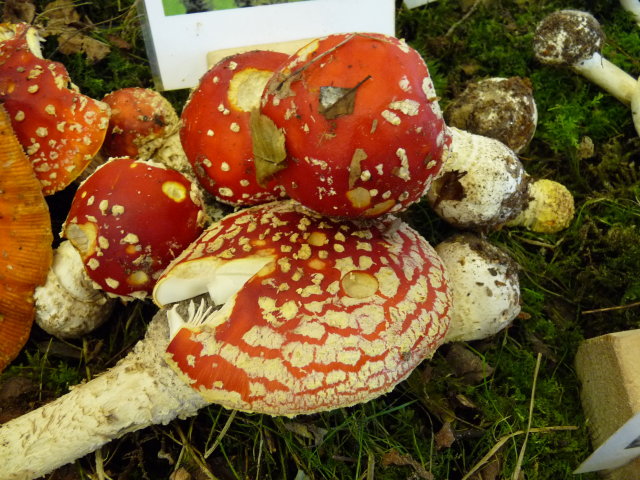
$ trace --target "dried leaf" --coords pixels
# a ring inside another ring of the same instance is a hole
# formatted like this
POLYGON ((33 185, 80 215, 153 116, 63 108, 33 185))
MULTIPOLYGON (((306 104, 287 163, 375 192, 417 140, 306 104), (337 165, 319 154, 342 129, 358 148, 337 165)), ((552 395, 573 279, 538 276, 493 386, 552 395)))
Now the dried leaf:
POLYGON ((446 448, 450 448, 455 441, 455 437, 454 432, 451 426, 450 422, 444 422, 440 430, 436 433, 435 437, 435 441, 436 449, 439 450, 446 448))
POLYGON ((268 117, 260 113, 257 108, 251 112, 250 120, 250 124, 257 181, 262 187, 276 173, 286 167, 286 158, 285 139, 284 132, 268 117))
POLYGON ((35 18, 36 8, 34 4, 29 0, 6 0, 4 4, 2 16, 2 21, 9 23, 18 23, 23 22, 31 24, 35 18))
POLYGON ((452 368, 456 376, 462 378, 465 383, 471 384, 475 384, 480 382, 493 373, 494 369, 483 361, 483 359, 459 343, 452 343, 446 356, 447 362, 452 368))
POLYGON ((70 30, 65 33, 58 36, 59 51, 64 54, 84 53, 90 61, 95 62, 104 58, 110 53, 111 49, 107 44, 81 33, 77 30, 70 30))
POLYGON ((111 51, 108 45, 84 33, 84 31, 93 28, 92 24, 81 21, 81 17, 74 7, 73 0, 56 0, 46 5, 42 15, 46 20, 46 26, 42 31, 43 36, 58 36, 59 51, 64 54, 73 54, 78 53, 85 54, 89 60, 93 62, 98 61, 106 57, 111 51))
POLYGON ((353 112, 355 105, 356 91, 362 84, 371 78, 371 76, 367 76, 353 87, 347 88, 331 86, 320 87, 319 103, 320 101, 319 111, 326 119, 331 120, 341 116, 350 114, 353 112))
POLYGON ((288 430, 299 436, 313 441, 313 446, 318 446, 323 442, 324 438, 328 432, 326 429, 318 427, 312 424, 306 424, 298 422, 288 422, 283 426, 288 430))
POLYGON ((384 467, 393 466, 411 466, 418 477, 424 480, 434 480, 433 475, 429 472, 418 462, 409 455, 400 454, 397 450, 393 449, 382 456, 382 464, 384 467))

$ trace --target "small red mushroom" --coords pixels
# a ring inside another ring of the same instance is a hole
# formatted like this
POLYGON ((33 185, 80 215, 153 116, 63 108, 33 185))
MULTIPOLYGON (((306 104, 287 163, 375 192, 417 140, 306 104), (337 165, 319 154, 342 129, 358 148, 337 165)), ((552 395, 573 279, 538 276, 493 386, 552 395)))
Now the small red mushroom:
POLYGON ((123 157, 110 160, 100 167, 80 185, 75 195, 63 228, 63 236, 71 241, 81 254, 89 277, 101 288, 107 292, 126 297, 143 297, 150 292, 162 271, 170 261, 202 233, 204 218, 198 198, 194 196, 192 185, 182 174, 156 163, 123 157))
POLYGON ((272 201, 283 195, 268 186, 262 187, 257 183, 250 130, 251 111, 258 107, 264 87, 275 70, 288 59, 287 54, 271 51, 256 50, 227 57, 215 65, 204 74, 198 86, 191 94, 181 114, 182 125, 180 135, 185 153, 198 179, 204 188, 222 202, 238 206, 252 205, 272 201))
POLYGON ((32 163, 36 176, 41 182, 44 194, 48 195, 65 188, 81 173, 101 147, 107 130, 109 110, 106 104, 81 94, 71 81, 63 64, 43 59, 40 55, 38 35, 34 27, 24 24, 0 24, 0 98, 9 114, 16 135, 32 163))
POLYGON ((172 339, 168 348, 168 361, 181 377, 207 400, 235 409, 279 415, 295 415, 327 410, 367 401, 391 390, 442 343, 449 322, 450 293, 441 261, 427 241, 405 224, 389 216, 374 223, 330 220, 290 200, 256 206, 228 216, 208 229, 166 269, 154 289, 154 299, 160 306, 209 292, 215 303, 225 304, 209 316, 203 307, 197 310, 192 306, 187 323, 173 310, 169 312, 172 339))
POLYGON ((178 115, 170 102, 161 94, 155 90, 139 87, 129 87, 116 90, 106 95, 102 99, 111 109, 108 131, 101 151, 108 157, 122 157, 126 156, 141 159, 149 159, 171 134, 178 129, 178 115))
POLYGON ((282 184, 288 195, 311 209, 327 215, 375 217, 385 213, 401 211, 421 198, 440 169, 443 153, 449 141, 435 91, 425 63, 418 53, 401 40, 380 34, 356 34, 335 34, 312 42, 295 53, 274 75, 266 86, 260 109, 260 124, 256 121, 252 132, 257 153, 255 162, 266 162, 278 183, 282 184), (283 136, 284 148, 277 148, 283 136), (268 149, 259 148, 266 142, 268 149))

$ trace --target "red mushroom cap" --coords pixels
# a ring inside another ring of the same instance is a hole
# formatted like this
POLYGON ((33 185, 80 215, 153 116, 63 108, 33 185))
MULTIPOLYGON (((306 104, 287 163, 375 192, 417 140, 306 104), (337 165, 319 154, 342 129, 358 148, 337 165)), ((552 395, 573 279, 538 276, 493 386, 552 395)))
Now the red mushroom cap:
POLYGON ((192 184, 180 173, 153 162, 123 158, 108 160, 79 186, 63 228, 63 236, 70 240, 81 254, 89 277, 106 292, 122 296, 143 297, 150 292, 162 271, 170 261, 199 236, 203 229, 203 215, 198 199, 192 195, 192 184))
POLYGON ((269 186, 262 187, 257 183, 250 131, 251 111, 258 107, 264 86, 277 68, 287 60, 287 55, 279 52, 256 50, 227 57, 215 65, 204 74, 198 86, 191 94, 181 114, 182 127, 180 135, 185 153, 198 179, 204 188, 222 202, 238 206, 252 205, 269 202, 283 195, 269 186))
POLYGON ((156 285, 153 298, 160 305, 210 291, 213 295, 235 277, 245 275, 246 281, 235 293, 230 293, 224 307, 208 316, 192 308, 189 322, 183 323, 174 311, 169 311, 174 334, 167 351, 168 361, 182 377, 208 400, 231 408, 277 415, 293 415, 327 410, 366 401, 389 391, 441 344, 449 322, 450 294, 442 264, 432 247, 406 224, 388 217, 375 223, 361 223, 323 218, 290 200, 253 207, 226 217, 212 226, 168 267, 156 285))
MULTIPOLYGON (((275 175, 277 182, 283 185, 288 195, 310 208, 323 214, 350 217, 358 216, 371 217, 402 210, 422 197, 441 166, 443 152, 449 141, 433 85, 425 63, 418 53, 401 40, 380 34, 337 34, 313 41, 293 55, 288 62, 277 71, 266 87, 260 112, 272 121, 271 136, 284 135, 287 160, 266 158, 271 163, 281 162, 280 169, 275 175)), ((256 129, 260 136, 269 135, 268 129, 256 129)))
POLYGON ((179 118, 171 103, 161 94, 155 90, 139 87, 129 87, 114 91, 106 95, 102 100, 111 108, 111 115, 107 134, 102 149, 107 157, 119 157, 126 156, 143 159, 148 159, 169 135, 177 131, 179 118))
POLYGON ((109 110, 107 105, 79 93, 77 87, 71 83, 67 71, 62 64, 40 58, 34 50, 37 40, 37 34, 34 28, 26 24, 5 24, 0 25, 0 82, 0 98, 9 114, 17 137, 25 150, 41 183, 44 195, 49 195, 66 187, 81 173, 100 148, 106 134, 109 116, 109 110))

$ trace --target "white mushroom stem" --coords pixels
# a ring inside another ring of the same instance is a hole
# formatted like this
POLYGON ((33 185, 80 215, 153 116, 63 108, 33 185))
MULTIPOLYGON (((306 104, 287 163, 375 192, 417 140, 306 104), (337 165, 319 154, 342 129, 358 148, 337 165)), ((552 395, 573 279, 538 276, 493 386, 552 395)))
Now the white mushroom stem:
POLYGON ((435 249, 442 260, 448 273, 452 290, 453 311, 449 328, 445 338, 445 342, 479 340, 494 335, 512 323, 520 311, 520 292, 517 265, 506 253, 479 236, 469 233, 455 235, 437 245, 435 249))
POLYGON ((620 0, 620 3, 623 8, 632 14, 635 19, 636 23, 640 26, 640 0, 620 0))
POLYGON ((500 141, 450 127, 452 142, 450 150, 439 176, 433 183, 426 197, 436 213, 447 222, 459 228, 482 231, 495 229, 505 226, 522 226, 537 232, 552 233, 566 228, 573 218, 574 204, 572 194, 559 183, 546 180, 541 182, 529 176, 515 153, 500 141))
POLYGON ((166 424, 174 419, 192 416, 207 403, 196 391, 184 383, 164 361, 164 354, 169 338, 165 311, 160 311, 150 323, 146 336, 135 346, 133 351, 110 370, 86 383, 74 387, 69 393, 46 405, 0 426, 0 480, 22 480, 40 477, 97 449, 108 442, 125 434, 155 424, 166 424))
POLYGON ((36 288, 34 296, 35 302, 35 321, 46 332, 59 338, 76 338, 92 331, 103 323, 110 315, 117 300, 110 297, 102 291, 97 289, 86 273, 82 260, 78 252, 69 241, 64 241, 55 249, 52 265, 47 277, 45 284, 36 288))
POLYGON ((596 52, 593 56, 572 66, 572 69, 603 89, 623 103, 629 105, 638 88, 636 79, 602 56, 600 53, 596 52))

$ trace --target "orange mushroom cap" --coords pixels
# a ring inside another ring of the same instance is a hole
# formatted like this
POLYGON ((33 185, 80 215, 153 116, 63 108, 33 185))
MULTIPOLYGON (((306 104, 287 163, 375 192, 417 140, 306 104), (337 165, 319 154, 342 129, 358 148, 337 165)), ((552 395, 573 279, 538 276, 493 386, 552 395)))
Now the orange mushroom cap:
POLYGON ((245 264, 252 261, 259 268, 236 293, 231 295, 221 309, 208 316, 192 309, 190 321, 173 328, 174 334, 167 351, 167 359, 181 377, 208 400, 235 409, 279 415, 295 415, 332 409, 367 401, 389 391, 441 344, 449 323, 450 293, 442 263, 426 240, 404 223, 389 217, 374 223, 363 223, 323 218, 292 201, 282 201, 254 207, 228 216, 212 226, 168 267, 156 285, 153 299, 160 304, 223 287, 228 278, 241 273, 245 264))
POLYGON ((32 167, 13 132, 7 112, 0 105, 0 371, 6 367, 17 355, 27 341, 35 315, 33 295, 36 287, 44 283, 52 260, 52 233, 49 212, 40 184, 34 175, 32 167))
POLYGON ((127 297, 143 297, 150 293, 158 277, 169 262, 201 234, 205 218, 198 197, 193 196, 192 183, 180 173, 153 162, 122 157, 111 159, 101 166, 78 187, 63 228, 63 236, 69 239, 79 251, 83 259, 88 276, 106 292, 127 297))
POLYGON ((277 68, 289 58, 281 52, 257 50, 229 56, 215 65, 204 74, 197 87, 191 94, 182 112, 180 136, 184 151, 201 185, 221 202, 238 206, 247 206, 276 200, 283 195, 271 185, 262 186, 257 182, 250 128, 251 111, 258 107, 264 86, 277 68))
POLYGON ((111 113, 107 135, 102 146, 102 150, 107 157, 121 157, 126 156, 145 159, 149 158, 165 139, 178 128, 178 116, 170 102, 161 94, 155 90, 139 87, 128 87, 113 91, 105 96, 102 101, 109 105, 111 113))
POLYGON ((253 131, 254 138, 267 135, 269 129, 272 137, 283 135, 286 157, 276 150, 275 159, 266 154, 268 164, 279 163, 280 170, 274 167, 274 179, 283 186, 287 194, 309 208, 327 215, 350 217, 374 217, 387 213, 401 211, 422 197, 441 168, 443 153, 450 141, 426 64, 417 51, 401 40, 380 34, 335 34, 313 41, 296 52, 274 75, 265 88, 260 113, 274 123, 253 131))
POLYGON ((81 94, 71 82, 65 67, 61 64, 40 58, 34 50, 37 34, 34 28, 26 24, 5 24, 0 25, 0 98, 9 114, 17 137, 32 163, 36 176, 40 180, 44 194, 49 195, 65 188, 81 173, 100 148, 107 130, 109 115, 108 105, 81 94))

